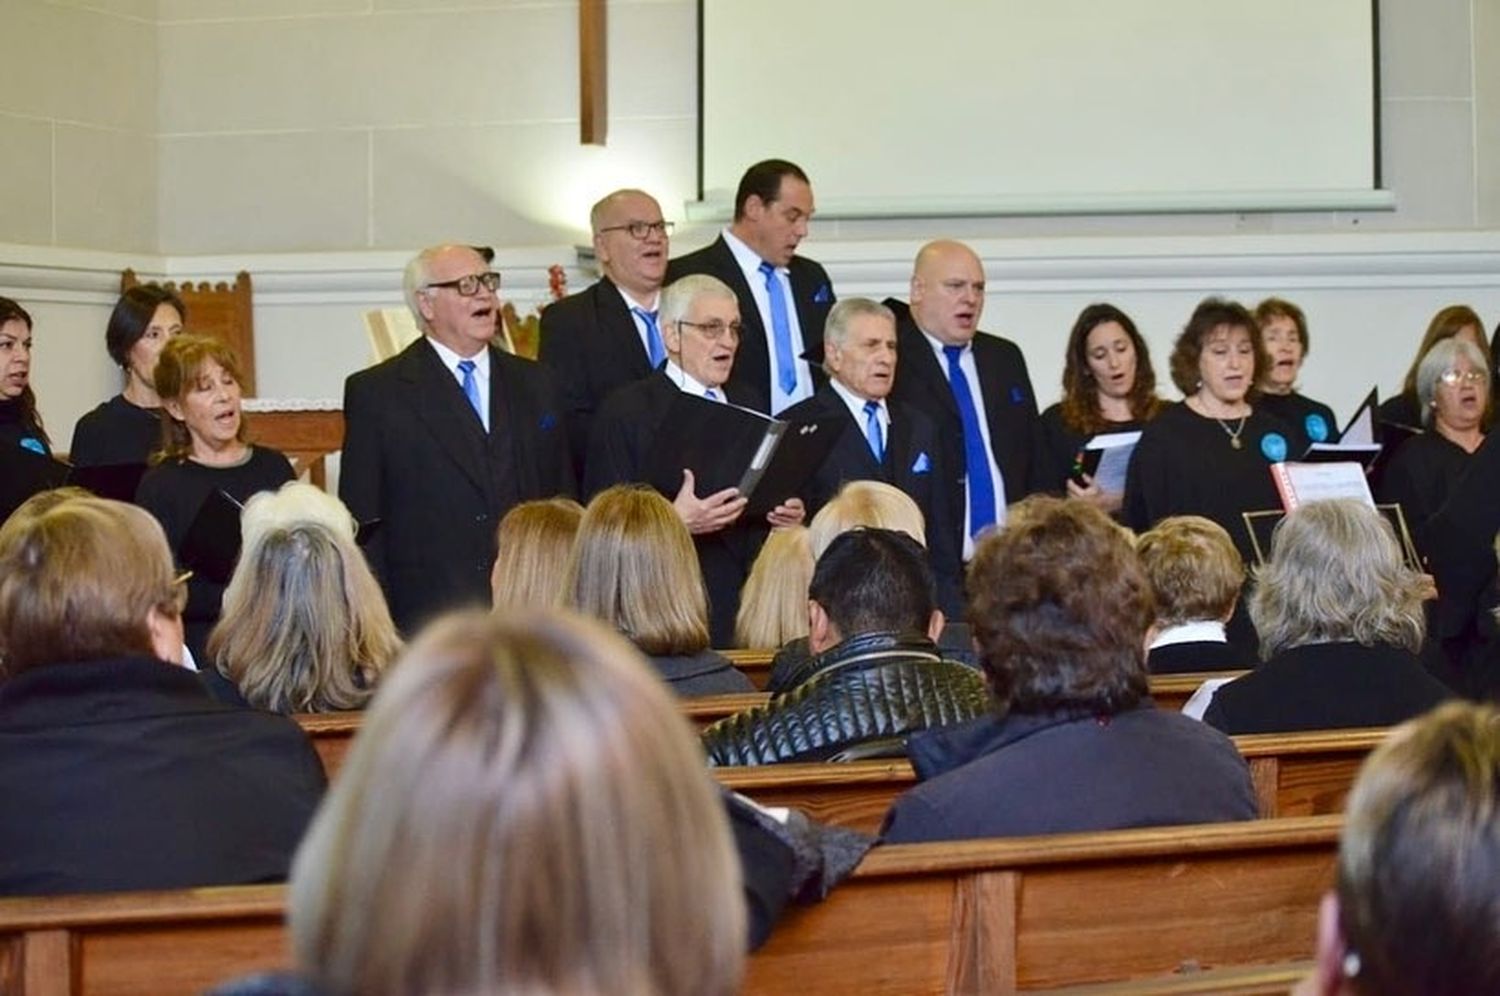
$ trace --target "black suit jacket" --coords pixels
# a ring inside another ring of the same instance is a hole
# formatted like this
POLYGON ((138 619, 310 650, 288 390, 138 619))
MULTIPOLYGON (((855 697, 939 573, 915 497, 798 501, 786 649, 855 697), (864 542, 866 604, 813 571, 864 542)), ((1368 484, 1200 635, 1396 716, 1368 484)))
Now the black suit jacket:
POLYGON ((546 367, 490 347, 490 431, 487 435, 454 377, 424 337, 393 358, 347 378, 344 401, 346 431, 338 493, 360 521, 382 520, 365 551, 385 590, 396 624, 407 634, 433 615, 462 604, 488 604, 497 520, 520 501, 576 492, 561 405, 546 367))
POLYGON ((786 410, 780 417, 789 420, 808 419, 841 416, 845 426, 829 456, 810 480, 803 497, 811 517, 849 480, 876 480, 898 487, 915 501, 925 520, 930 558, 938 583, 940 605, 951 618, 962 618, 961 548, 954 543, 961 521, 956 528, 950 520, 943 489, 947 475, 942 449, 933 420, 914 407, 898 401, 887 401, 891 420, 883 462, 877 463, 864 434, 864 429, 832 386, 826 384, 812 397, 786 410))
POLYGON ((567 413, 567 430, 573 453, 575 470, 581 478, 592 418, 601 403, 613 391, 646 376, 652 370, 636 324, 617 286, 605 276, 594 284, 545 308, 541 314, 539 360, 551 369, 567 413))
MULTIPOLYGON (((1010 340, 981 333, 973 338, 973 354, 980 384, 992 453, 1004 481, 1006 503, 1012 503, 1043 487, 1036 458, 1039 434, 1037 404, 1021 350, 1010 340)), ((921 410, 936 424, 943 447, 943 464, 946 474, 946 518, 962 551, 966 507, 965 490, 966 467, 961 420, 943 364, 939 363, 926 336, 917 327, 906 304, 890 299, 883 302, 898 314, 898 365, 892 398, 921 410)))
MULTIPOLYGON (((725 387, 738 390, 743 400, 736 402, 769 414, 771 394, 769 333, 756 304, 752 291, 733 253, 721 234, 710 246, 670 261, 667 274, 668 283, 691 274, 708 274, 721 280, 734 290, 738 299, 743 333, 731 376, 725 387)), ((818 262, 795 255, 788 266, 793 299, 803 340, 792 344, 799 356, 810 347, 821 343, 826 318, 836 300, 827 273, 818 262)), ((814 389, 827 382, 820 367, 812 366, 814 389)))

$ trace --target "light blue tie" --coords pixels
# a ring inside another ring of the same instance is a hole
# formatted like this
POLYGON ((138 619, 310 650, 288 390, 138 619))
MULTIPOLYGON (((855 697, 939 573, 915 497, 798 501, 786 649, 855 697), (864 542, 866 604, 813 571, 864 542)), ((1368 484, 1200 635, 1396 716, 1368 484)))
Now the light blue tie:
POLYGON ((770 262, 762 262, 759 270, 765 278, 770 305, 778 382, 783 394, 790 394, 795 390, 797 383, 795 363, 796 359, 792 352, 790 323, 785 293, 777 276, 775 267, 770 262))
POLYGON ((865 432, 873 455, 877 464, 883 463, 885 447, 881 423, 879 418, 880 406, 878 402, 871 400, 864 403, 864 410, 866 418, 865 432))
POLYGON ((990 465, 982 434, 977 407, 967 379, 959 363, 963 350, 963 346, 947 345, 942 348, 947 360, 950 385, 961 418, 969 501, 970 535, 975 536, 996 521, 996 502, 993 482, 990 475, 990 465))
POLYGON ((664 345, 658 323, 658 312, 652 311, 636 306, 632 306, 631 311, 642 320, 646 327, 648 342, 648 359, 653 370, 660 367, 666 356, 664 345))
POLYGON ((462 376, 461 387, 471 406, 483 426, 484 422, 483 407, 475 374, 476 364, 471 359, 460 360, 457 366, 462 376))

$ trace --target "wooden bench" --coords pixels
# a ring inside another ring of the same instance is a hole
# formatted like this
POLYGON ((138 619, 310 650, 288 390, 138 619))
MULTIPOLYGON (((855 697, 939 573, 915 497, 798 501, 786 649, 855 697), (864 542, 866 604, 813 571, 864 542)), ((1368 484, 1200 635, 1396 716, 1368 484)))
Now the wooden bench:
POLYGON ((733 649, 718 651, 733 663, 735 667, 747 675, 756 689, 763 691, 768 687, 772 661, 776 652, 775 648, 770 649, 733 649))
MULTIPOLYGON (((1331 882, 1340 818, 1316 818, 877 848, 843 886, 819 905, 793 910, 750 962, 745 992, 1004 993, 1137 980, 1121 992, 1204 991, 1182 987, 1178 970, 1208 969, 1202 981, 1234 969, 1244 978, 1287 977, 1287 963, 1312 956, 1317 903, 1331 882)), ((123 996, 190 993, 245 973, 288 964, 282 924, 284 888, 259 886, 120 895, 0 900, 0 991, 10 996, 123 996)))

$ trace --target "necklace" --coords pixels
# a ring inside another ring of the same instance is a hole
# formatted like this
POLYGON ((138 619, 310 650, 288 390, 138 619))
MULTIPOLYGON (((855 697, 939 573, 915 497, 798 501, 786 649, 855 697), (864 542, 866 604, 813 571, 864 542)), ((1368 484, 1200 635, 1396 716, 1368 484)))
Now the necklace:
POLYGON ((1242 449, 1241 435, 1244 430, 1248 416, 1241 416, 1237 426, 1233 429, 1230 428, 1228 423, 1222 419, 1215 419, 1229 437, 1231 447, 1237 450, 1242 449))

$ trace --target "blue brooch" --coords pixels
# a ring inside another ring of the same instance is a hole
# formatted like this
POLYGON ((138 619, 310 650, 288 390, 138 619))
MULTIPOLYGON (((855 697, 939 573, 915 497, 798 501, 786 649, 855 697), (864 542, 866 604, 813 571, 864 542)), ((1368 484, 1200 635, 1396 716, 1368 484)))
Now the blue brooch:
POLYGON ((21 439, 19 444, 22 448, 43 456, 48 455, 45 445, 37 438, 28 436, 21 439))
POLYGON ((1286 459, 1288 452, 1288 446, 1284 437, 1277 432, 1269 432, 1261 440, 1261 449, 1263 454, 1270 462, 1277 463, 1282 462, 1286 459))
POLYGON ((1305 427, 1307 435, 1312 442, 1325 442, 1329 437, 1329 428, 1323 417, 1316 413, 1309 413, 1305 419, 1305 427))
POLYGON ((1022 405, 1026 403, 1026 392, 1020 385, 1012 385, 1010 389, 1010 400, 1013 405, 1022 405))

